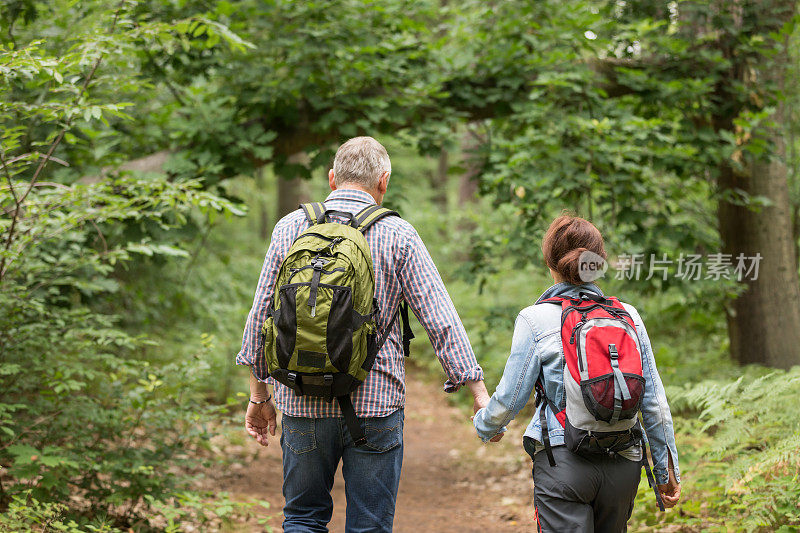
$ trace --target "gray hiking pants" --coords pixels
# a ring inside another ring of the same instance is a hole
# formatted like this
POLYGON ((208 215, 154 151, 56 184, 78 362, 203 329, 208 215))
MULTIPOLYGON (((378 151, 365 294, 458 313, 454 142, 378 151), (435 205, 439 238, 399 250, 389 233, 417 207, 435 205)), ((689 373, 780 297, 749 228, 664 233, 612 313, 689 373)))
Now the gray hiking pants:
POLYGON ((631 514, 641 475, 641 463, 620 457, 599 457, 588 460, 570 451, 564 446, 556 446, 551 448, 557 465, 552 468, 544 451, 535 454, 533 471, 534 485, 534 503, 541 532, 617 533, 627 531, 627 522, 631 514))

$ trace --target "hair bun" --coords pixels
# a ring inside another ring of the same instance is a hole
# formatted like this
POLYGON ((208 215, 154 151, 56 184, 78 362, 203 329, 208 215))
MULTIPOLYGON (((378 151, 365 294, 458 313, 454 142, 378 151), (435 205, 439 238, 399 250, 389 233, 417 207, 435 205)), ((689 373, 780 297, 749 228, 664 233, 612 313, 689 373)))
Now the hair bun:
POLYGON ((597 228, 585 219, 568 215, 562 215, 553 221, 547 231, 542 243, 542 249, 547 266, 559 275, 564 281, 578 286, 591 280, 581 279, 581 255, 587 252, 605 259, 606 255, 602 236, 597 228))
POLYGON ((568 252, 558 260, 556 271, 567 282, 578 285, 584 283, 580 276, 580 258, 582 254, 588 250, 585 248, 577 248, 568 252))

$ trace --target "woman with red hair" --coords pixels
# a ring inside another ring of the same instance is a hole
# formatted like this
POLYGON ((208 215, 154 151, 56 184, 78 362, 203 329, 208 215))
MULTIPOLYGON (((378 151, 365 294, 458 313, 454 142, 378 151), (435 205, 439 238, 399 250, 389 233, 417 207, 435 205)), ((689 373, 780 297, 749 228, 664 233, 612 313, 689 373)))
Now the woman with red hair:
POLYGON ((473 424, 483 442, 500 440, 510 422, 537 391, 537 411, 524 433, 523 447, 533 460, 534 500, 539 531, 625 532, 640 481, 642 464, 651 475, 643 445, 649 441, 658 503, 668 508, 677 504, 680 497, 680 472, 671 415, 645 326, 635 307, 605 295, 592 281, 597 277, 598 266, 606 257, 603 238, 598 229, 586 219, 565 215, 555 218, 543 238, 542 251, 554 283, 533 305, 521 311, 516 321, 510 355, 500 382, 488 405, 476 413, 473 424), (638 422, 639 411, 644 424, 638 422))

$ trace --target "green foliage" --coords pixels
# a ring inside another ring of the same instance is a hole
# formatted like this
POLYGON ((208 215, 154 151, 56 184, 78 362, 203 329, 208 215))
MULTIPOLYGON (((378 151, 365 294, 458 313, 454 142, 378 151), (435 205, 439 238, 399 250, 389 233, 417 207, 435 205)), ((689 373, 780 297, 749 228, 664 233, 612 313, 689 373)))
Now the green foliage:
MULTIPOLYGON (((703 253, 721 247, 713 213, 719 200, 763 208, 769 200, 716 187, 716 172, 725 163, 737 169, 774 151, 761 132, 773 127, 781 93, 767 74, 781 43, 794 29, 781 10, 690 2, 530 2, 338 1, 334 2, 125 0, 121 2, 12 0, 0 6, 0 232, 0 508, 0 530, 19 530, 110 531, 112 526, 175 531, 187 524, 210 529, 264 515, 261 504, 197 489, 205 465, 219 459, 207 443, 225 422, 228 397, 245 371, 231 366, 266 245, 257 235, 270 225, 265 205, 276 198, 276 187, 249 178, 266 163, 266 175, 314 175, 315 200, 324 196, 322 173, 337 142, 355 134, 385 134, 395 169, 387 201, 418 227, 442 271, 492 387, 504 369, 515 315, 551 284, 538 253, 543 224, 564 207, 593 218, 608 236, 610 253, 703 253), (482 199, 461 206, 455 184, 441 185, 431 155, 446 147, 454 160, 465 128, 477 143, 467 166, 479 165, 482 199), (159 151, 170 152, 165 166, 143 175, 117 171, 119 164, 159 151), (264 220, 244 219, 236 198, 243 198, 264 220), (288 162, 299 151, 310 155, 307 165, 288 162)), ((683 512, 656 517, 645 489, 636 510, 636 526, 710 529, 785 529, 797 526, 797 427, 790 409, 797 404, 797 371, 766 376, 752 369, 738 382, 739 370, 728 362, 722 304, 739 290, 732 284, 707 281, 684 284, 655 278, 645 283, 603 279, 602 287, 639 307, 649 327, 661 373, 676 408, 686 495, 683 512)), ((420 334, 414 360, 439 366, 420 334)))
POLYGON ((684 501, 676 512, 660 516, 653 514, 653 503, 642 496, 648 491, 641 491, 635 514, 635 524, 645 530, 656 530, 670 523, 698 527, 705 531, 791 531, 800 526, 800 489, 797 484, 800 479, 800 423, 796 415, 796 407, 800 401, 800 366, 791 370, 767 373, 762 369, 752 369, 734 381, 705 381, 691 385, 668 387, 668 394, 676 421, 679 451, 683 468, 684 501))
MULTIPOLYGON (((199 209, 225 210, 230 203, 198 189, 198 183, 171 184, 163 181, 118 179, 87 186, 40 187, 30 192, 16 230, 22 234, 4 254, 6 268, 0 291, 0 349, 3 397, 0 407, 0 461, 7 466, 5 491, 12 494, 27 491, 39 501, 64 501, 70 496, 84 502, 78 507, 89 516, 107 515, 127 524, 147 512, 147 499, 161 501, 186 484, 178 470, 164 470, 164 464, 191 466, 197 462, 192 456, 209 440, 211 422, 221 414, 221 408, 203 403, 200 391, 211 375, 202 352, 168 364, 154 365, 136 355, 146 340, 132 337, 119 328, 119 317, 93 310, 93 300, 112 297, 118 286, 113 277, 114 265, 127 262, 137 253, 175 255, 174 246, 124 239, 126 225, 154 225, 163 230, 185 225, 187 212, 199 209)), ((9 188, 2 190, 0 202, 7 204, 12 200, 9 188)))
POLYGON ((258 501, 242 502, 233 500, 227 492, 218 493, 190 491, 176 494, 169 502, 163 502, 149 496, 144 497, 152 504, 158 518, 150 520, 150 525, 169 533, 175 533, 186 530, 186 524, 196 524, 203 530, 219 530, 222 526, 229 527, 242 522, 255 519, 266 533, 272 533, 274 530, 270 524, 270 516, 259 517, 261 509, 270 509, 270 504, 265 501, 258 501))
MULTIPOLYGON (((182 234, 198 220, 214 221, 217 214, 232 216, 244 214, 232 201, 205 190, 199 180, 140 179, 124 175, 87 179, 71 184, 43 180, 55 162, 87 174, 109 154, 86 149, 79 136, 110 138, 115 133, 110 119, 130 121, 125 102, 105 102, 110 75, 140 39, 178 37, 187 32, 236 37, 215 22, 135 24, 127 16, 130 2, 122 2, 111 12, 98 7, 86 24, 63 43, 36 41, 0 49, 0 95, 0 163, 4 185, 0 190, 2 240, 0 246, 0 444, 0 508, 9 508, 2 527, 30 529, 54 527, 69 531, 110 530, 101 524, 138 528, 159 527, 160 519, 175 531, 174 518, 189 509, 196 522, 212 524, 238 516, 251 504, 231 501, 221 494, 216 505, 208 505, 213 496, 194 493, 194 471, 209 461, 197 461, 228 408, 206 402, 204 391, 213 374, 207 361, 212 339, 194 330, 196 351, 179 358, 149 361, 142 353, 153 341, 123 329, 125 308, 114 302, 123 288, 120 272, 141 257, 174 261, 189 255, 182 247, 182 234), (112 36, 97 29, 116 30, 120 33, 112 36), (105 58, 108 70, 97 69, 105 58), (70 147, 58 152, 62 140, 70 147)), ((116 77, 123 93, 133 72, 116 77)), ((61 15, 66 6, 58 4, 50 8, 61 15)))
MULTIPOLYGON (((740 172, 749 164, 772 156, 776 148, 763 132, 776 127, 775 114, 783 93, 771 71, 784 68, 778 57, 782 44, 794 29, 790 3, 749 4, 741 13, 729 5, 697 2, 651 3, 572 2, 559 7, 544 2, 506 5, 505 18, 533 21, 517 40, 531 44, 527 54, 520 58, 535 75, 527 97, 514 102, 510 112, 494 118, 488 125, 483 149, 484 169, 480 176, 482 193, 499 205, 513 206, 519 216, 513 225, 498 228, 504 243, 521 263, 542 260, 537 247, 529 246, 549 220, 564 209, 594 220, 607 237, 612 258, 619 253, 677 257, 682 253, 702 253, 721 249, 715 206, 721 201, 758 209, 771 203, 768 199, 747 194, 742 188, 719 189, 717 178, 725 168, 740 172)), ((652 293, 668 290, 690 296, 689 301, 708 310, 718 310, 741 290, 735 284, 683 282, 671 276, 665 282, 657 278, 632 283, 652 293)), ((495 232, 476 234, 475 271, 491 265, 486 252, 496 248, 495 232)))
MULTIPOLYGON (((146 527, 171 533, 188 530, 187 524, 197 524, 205 530, 218 530, 231 527, 239 522, 255 519, 266 533, 273 533, 269 516, 258 518, 257 508, 269 509, 269 502, 241 502, 232 500, 227 493, 212 494, 212 493, 182 492, 176 494, 165 503, 149 495, 144 498, 153 508, 146 527)), ((13 497, 8 509, 0 516, 0 533, 37 532, 58 531, 66 533, 119 533, 125 530, 114 527, 110 522, 99 518, 83 524, 68 518, 70 511, 66 505, 40 502, 27 492, 13 497)))
POLYGON ((68 533, 117 533, 123 531, 101 521, 95 521, 95 523, 81 525, 76 522, 65 517, 67 510, 66 505, 50 503, 43 503, 33 498, 28 494, 14 496, 8 508, 0 517, 0 532, 4 533, 57 531, 68 533))

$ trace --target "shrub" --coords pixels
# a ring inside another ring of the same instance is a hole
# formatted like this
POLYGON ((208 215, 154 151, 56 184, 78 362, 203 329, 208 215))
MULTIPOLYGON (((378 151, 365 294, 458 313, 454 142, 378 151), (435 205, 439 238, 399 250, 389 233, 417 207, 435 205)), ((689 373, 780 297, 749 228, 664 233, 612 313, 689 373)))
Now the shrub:
MULTIPOLYGON (((16 222, 20 236, 4 253, 6 269, 0 285, 0 462, 3 466, 2 497, 6 506, 24 493, 37 501, 67 503, 73 518, 83 521, 105 515, 119 526, 142 522, 154 503, 166 501, 187 487, 185 469, 197 466, 197 450, 205 446, 211 434, 210 421, 218 420, 223 408, 206 403, 200 391, 213 379, 204 352, 173 362, 154 364, 138 355, 147 339, 133 338, 118 326, 119 317, 94 310, 97 300, 115 298, 114 269, 140 253, 177 255, 180 251, 171 243, 143 239, 127 241, 125 226, 154 224, 165 231, 185 224, 188 213, 194 210, 237 211, 231 203, 199 189, 197 181, 175 184, 160 180, 117 179, 93 185, 37 188, 30 193, 24 215, 16 222)), ((0 192, 0 203, 8 202, 9 189, 0 192)))

